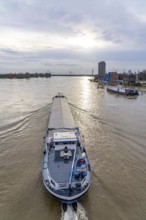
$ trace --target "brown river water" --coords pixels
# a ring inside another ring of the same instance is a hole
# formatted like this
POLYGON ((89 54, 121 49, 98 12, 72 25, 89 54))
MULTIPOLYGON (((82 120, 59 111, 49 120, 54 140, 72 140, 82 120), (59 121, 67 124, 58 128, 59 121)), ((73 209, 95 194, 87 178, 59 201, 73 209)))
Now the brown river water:
POLYGON ((92 183, 89 190, 79 203, 82 208, 83 215, 76 219, 101 220, 146 220, 146 92, 136 98, 132 99, 107 93, 106 89, 98 89, 95 83, 89 81, 89 77, 53 77, 49 78, 23 80, 11 79, 0 79, 0 220, 50 220, 71 219, 63 215, 60 202, 50 195, 46 190, 42 181, 41 168, 43 148, 43 138, 45 135, 47 127, 52 97, 61 91, 68 98, 74 118, 84 137, 85 144, 91 164, 92 174, 92 183))

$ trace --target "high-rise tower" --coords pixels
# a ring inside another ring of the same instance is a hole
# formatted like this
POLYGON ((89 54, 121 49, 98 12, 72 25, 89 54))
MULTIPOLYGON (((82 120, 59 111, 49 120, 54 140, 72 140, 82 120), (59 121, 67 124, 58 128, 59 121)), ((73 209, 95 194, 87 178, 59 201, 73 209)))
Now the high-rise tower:
POLYGON ((100 61, 98 64, 98 79, 102 79, 103 76, 106 72, 106 63, 104 61, 100 61))

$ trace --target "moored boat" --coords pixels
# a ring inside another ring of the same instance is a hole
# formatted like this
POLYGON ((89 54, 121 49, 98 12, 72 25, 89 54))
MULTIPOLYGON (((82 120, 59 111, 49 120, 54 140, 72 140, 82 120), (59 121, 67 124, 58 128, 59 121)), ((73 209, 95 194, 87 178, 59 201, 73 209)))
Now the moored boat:
POLYGON ((86 193, 90 186, 91 182, 91 176, 90 165, 88 157, 81 136, 79 129, 76 125, 74 120, 66 97, 61 94, 58 94, 53 98, 52 103, 47 132, 44 142, 44 149, 42 169, 43 181, 46 188, 51 194, 61 200, 62 203, 71 204, 75 202, 86 193))
POLYGON ((139 95, 139 94, 138 90, 134 89, 121 87, 122 88, 111 86, 107 86, 107 91, 113 93, 121 95, 130 96, 135 96, 139 95))

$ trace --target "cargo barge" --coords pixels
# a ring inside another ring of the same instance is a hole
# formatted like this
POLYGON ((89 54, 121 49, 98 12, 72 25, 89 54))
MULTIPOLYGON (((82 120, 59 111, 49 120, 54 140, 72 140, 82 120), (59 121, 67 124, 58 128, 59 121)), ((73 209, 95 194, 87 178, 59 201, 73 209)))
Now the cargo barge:
POLYGON ((90 186, 91 182, 91 174, 90 165, 86 150, 79 129, 76 125, 73 117, 66 97, 61 94, 57 94, 52 100, 52 104, 47 131, 47 133, 44 139, 44 150, 43 155, 42 170, 43 182, 48 192, 57 198, 64 204, 72 204, 77 202, 88 190, 90 186))

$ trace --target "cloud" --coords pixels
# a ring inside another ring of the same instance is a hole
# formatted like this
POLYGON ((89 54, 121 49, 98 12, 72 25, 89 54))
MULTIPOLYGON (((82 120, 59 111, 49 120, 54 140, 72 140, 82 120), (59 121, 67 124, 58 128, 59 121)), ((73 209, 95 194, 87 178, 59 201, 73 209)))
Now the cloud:
POLYGON ((45 0, 41 1, 35 0, 0 0, 0 30, 1 34, 0 39, 0 60, 3 65, 7 66, 7 62, 15 71, 15 64, 19 62, 19 68, 26 69, 26 66, 33 70, 35 64, 39 65, 39 68, 43 70, 48 62, 54 71, 55 65, 62 67, 63 72, 63 65, 66 72, 67 68, 76 66, 76 70, 84 69, 85 67, 88 72, 92 66, 96 68, 99 60, 104 60, 110 63, 123 64, 127 65, 127 61, 133 63, 133 68, 136 68, 135 63, 139 63, 144 62, 146 55, 145 53, 146 49, 146 18, 145 14, 146 4, 145 0, 133 0, 131 5, 131 0, 124 0, 120 2, 113 0, 93 0, 89 1, 79 0, 81 1, 73 0, 68 1, 64 0, 60 1, 56 0, 52 1, 45 0))

